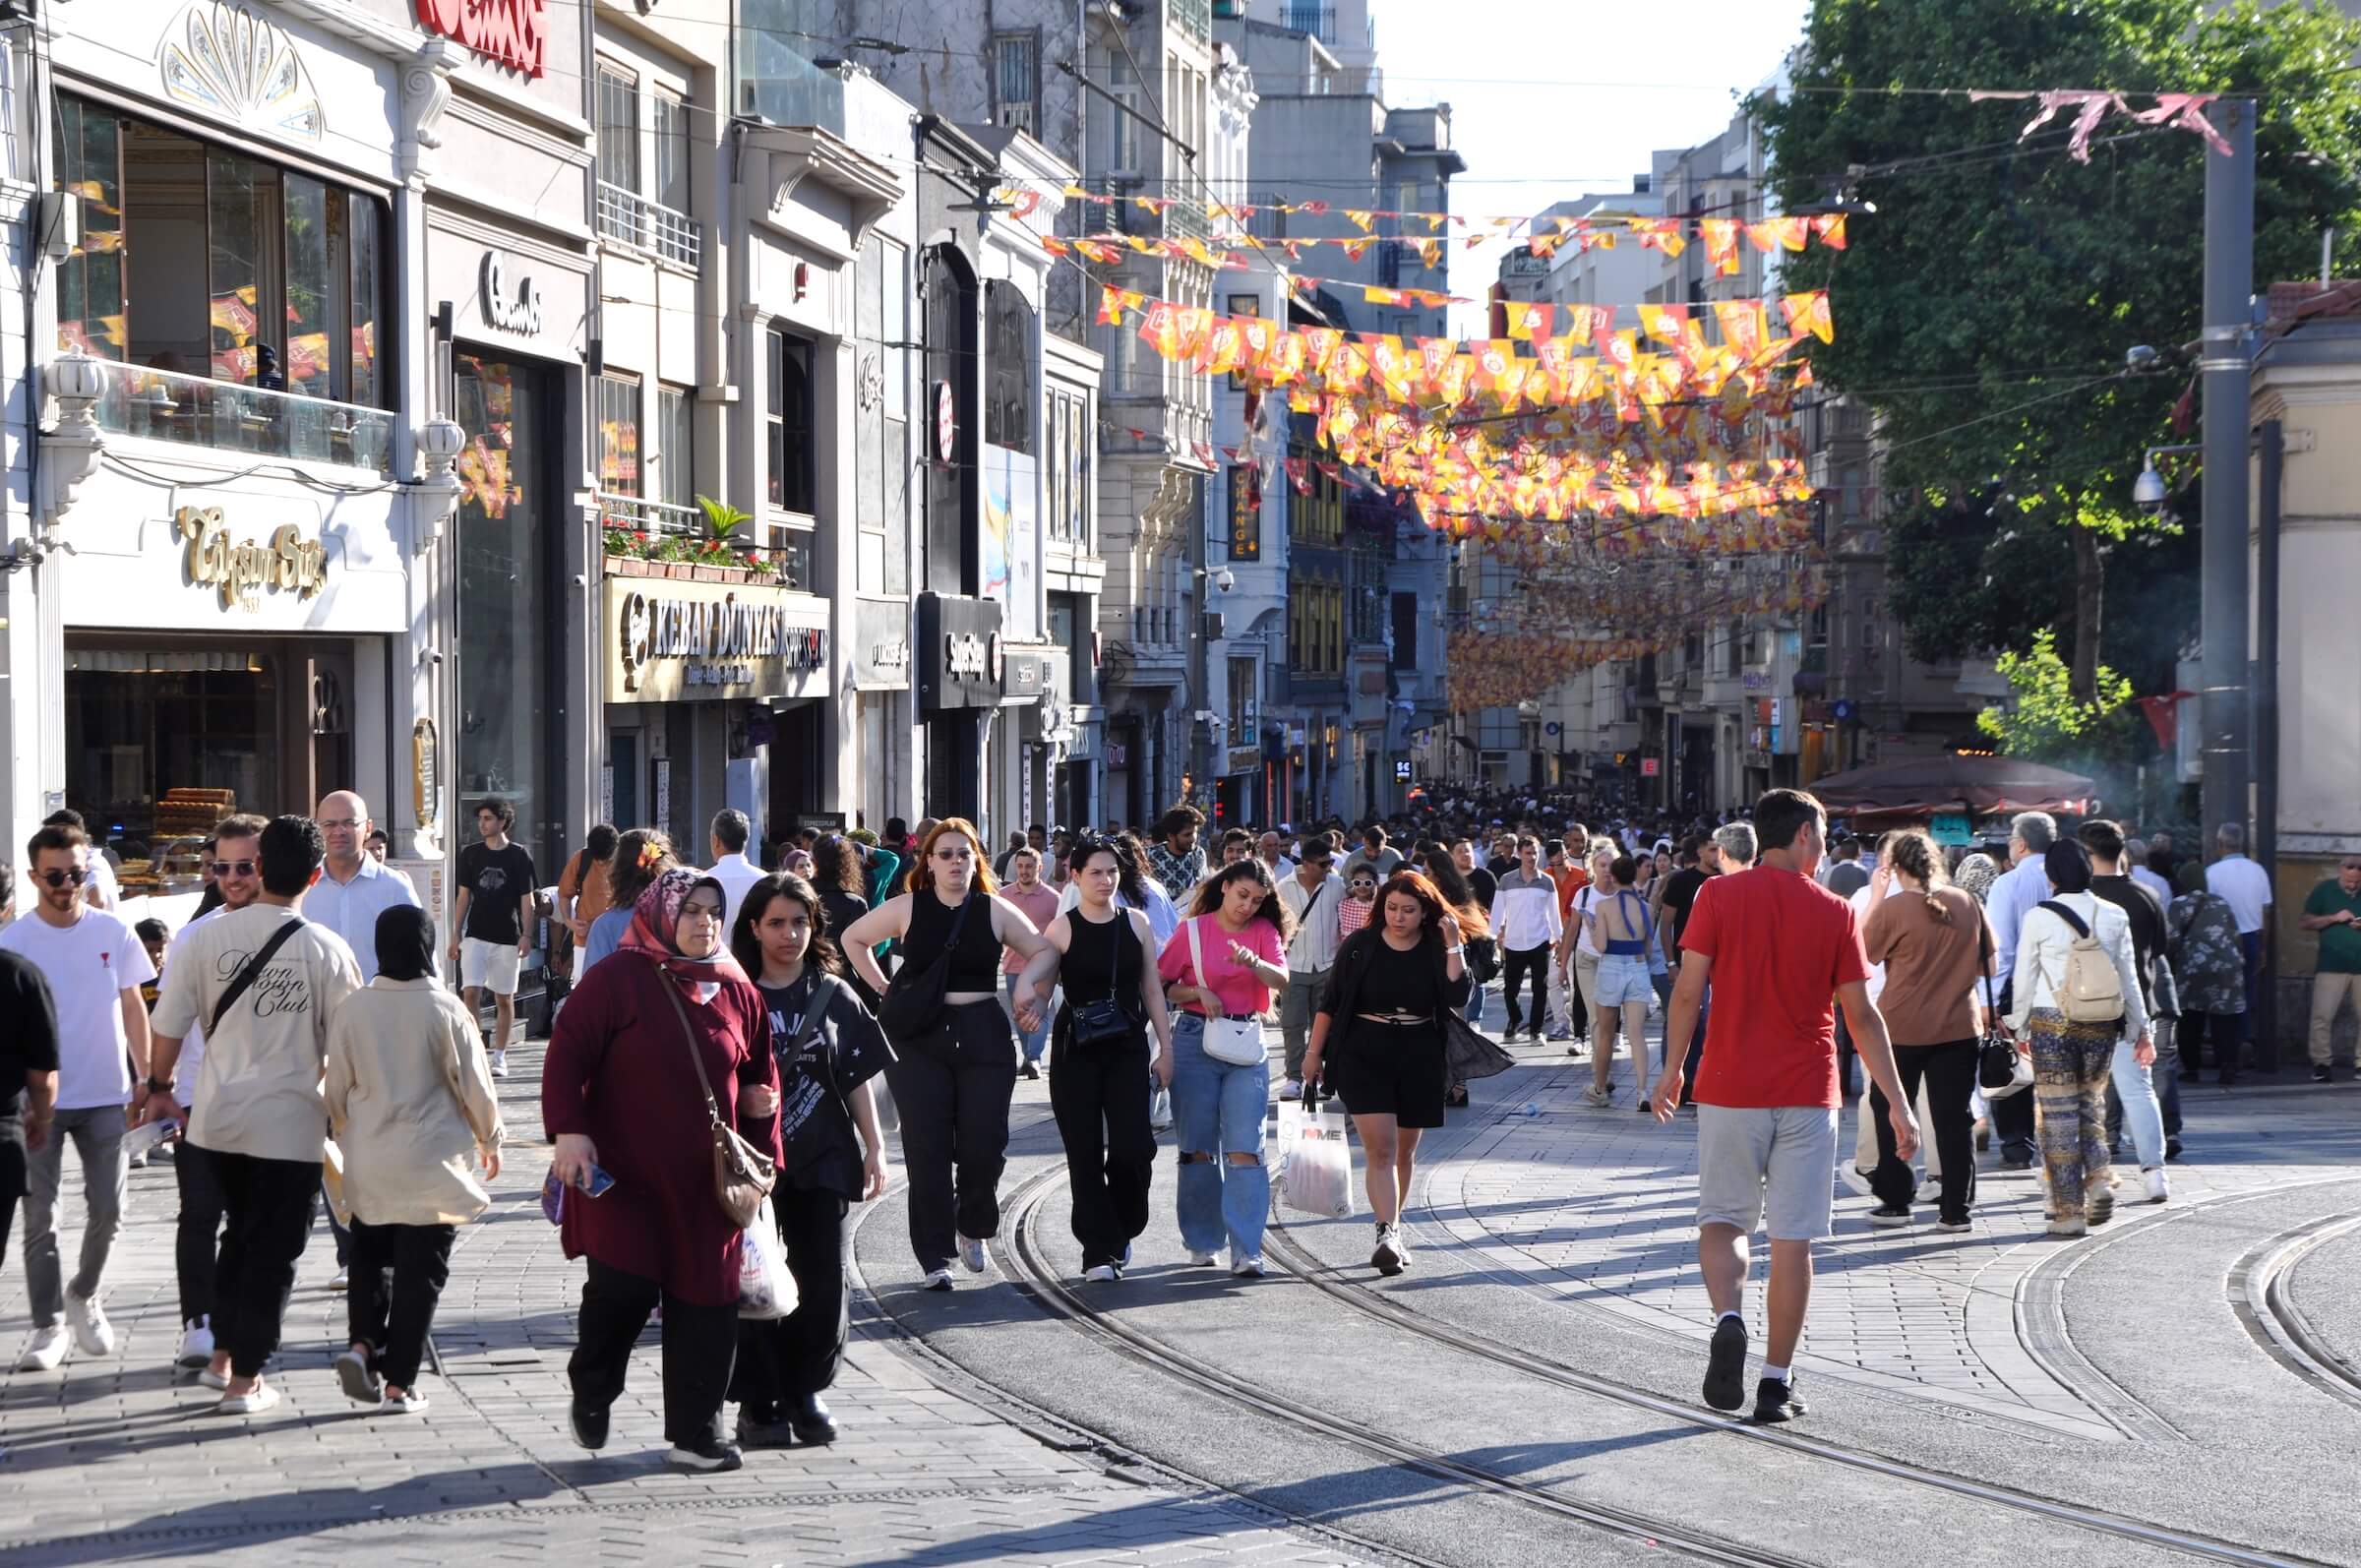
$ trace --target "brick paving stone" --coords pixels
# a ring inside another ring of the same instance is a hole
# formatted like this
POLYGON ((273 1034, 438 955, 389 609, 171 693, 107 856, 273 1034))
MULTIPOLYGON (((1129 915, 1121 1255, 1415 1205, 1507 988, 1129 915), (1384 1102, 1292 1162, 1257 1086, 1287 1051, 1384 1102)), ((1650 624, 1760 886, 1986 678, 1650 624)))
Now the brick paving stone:
MULTIPOLYGON (((57 1374, 0 1373, 0 1561, 27 1567, 152 1557, 262 1564, 313 1558, 362 1564, 422 1563, 724 1561, 766 1563, 1338 1563, 1349 1559, 1230 1497, 1122 1482, 933 1383, 884 1340, 857 1336, 832 1400, 846 1434, 832 1449, 752 1453, 738 1475, 690 1478, 662 1467, 657 1335, 643 1338, 604 1454, 584 1455, 567 1432, 565 1369, 581 1277, 537 1210, 545 1162, 534 1092, 539 1046, 511 1050, 518 1074, 500 1085, 512 1137, 493 1211, 461 1233, 435 1330, 442 1374, 421 1378, 432 1407, 422 1418, 376 1418, 344 1400, 327 1363, 344 1342, 344 1297, 327 1290, 334 1253, 323 1224, 303 1258, 273 1377, 283 1403, 267 1417, 234 1420, 212 1414, 213 1396, 169 1364, 179 1339, 170 1231, 177 1204, 168 1159, 136 1173, 104 1297, 119 1343, 108 1357, 72 1357, 57 1374)), ((0 1261, 0 1348, 13 1359, 30 1328, 20 1261, 0 1261)), ((63 1226, 70 1239, 83 1224, 78 1176, 70 1157, 63 1226)))

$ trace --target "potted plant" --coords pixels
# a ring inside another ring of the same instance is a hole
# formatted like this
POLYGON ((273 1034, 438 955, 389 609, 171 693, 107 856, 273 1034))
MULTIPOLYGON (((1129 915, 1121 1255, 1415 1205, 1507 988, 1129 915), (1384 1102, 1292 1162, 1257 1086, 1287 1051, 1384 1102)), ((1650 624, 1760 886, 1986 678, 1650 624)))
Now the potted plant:
POLYGON ((645 558, 647 550, 647 537, 644 531, 629 530, 609 524, 604 530, 604 552, 609 575, 643 576, 649 574, 649 563, 645 558))

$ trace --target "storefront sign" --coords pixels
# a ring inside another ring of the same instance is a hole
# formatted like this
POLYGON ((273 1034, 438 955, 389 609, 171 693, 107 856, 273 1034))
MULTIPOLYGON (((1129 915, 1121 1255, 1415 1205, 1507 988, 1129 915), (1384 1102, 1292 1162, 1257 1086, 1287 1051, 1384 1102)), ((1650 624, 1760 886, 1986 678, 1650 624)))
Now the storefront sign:
POLYGON ((1228 557, 1235 562, 1258 561, 1261 557, 1262 532, 1256 468, 1246 464, 1232 465, 1228 472, 1229 523, 1228 557))
POLYGON ((430 835, 437 831, 439 819, 440 785, 438 741, 436 728, 431 718, 421 718, 414 723, 412 742, 413 818, 419 832, 430 835))
POLYGON ((480 284, 483 318, 488 325, 501 331, 527 335, 539 335, 544 325, 542 297, 537 284, 529 277, 518 277, 512 288, 501 253, 487 250, 482 258, 480 284))
POLYGON ((1263 759, 1260 750, 1254 747, 1229 748, 1227 758, 1226 772, 1230 775, 1259 773, 1263 759))
POLYGON ((999 706, 1002 693, 1004 655, 1001 644, 1002 607, 999 600, 921 594, 918 609, 918 685, 921 707, 932 710, 999 706))
POLYGON ((826 691, 827 632, 825 605, 809 606, 785 592, 756 586, 671 582, 659 587, 648 579, 605 578, 607 636, 609 646, 608 700, 655 701, 817 695, 826 691))
POLYGON ((1936 814, 1931 817, 1930 830, 1935 843, 1941 847, 1965 846, 1974 842, 1968 817, 1963 814, 1936 814))
POLYGON ((549 0, 415 0, 420 27, 459 42, 471 50, 537 79, 545 73, 549 0))
POLYGON ((220 508, 183 508, 175 513, 176 533, 186 542, 186 571, 192 584, 217 586, 224 609, 258 610, 264 590, 294 593, 300 600, 318 595, 325 582, 326 547, 319 539, 305 540, 291 523, 277 528, 267 544, 250 539, 233 543, 220 508))
POLYGON ((1049 696, 1053 683, 1053 665, 1050 657, 1039 652, 1020 651, 1007 654, 1004 660, 1003 697, 1019 703, 1042 700, 1049 696))
POLYGON ((878 692, 907 689, 910 681, 912 651, 909 636, 909 614, 906 602, 862 600, 855 605, 855 645, 852 681, 857 690, 878 692))

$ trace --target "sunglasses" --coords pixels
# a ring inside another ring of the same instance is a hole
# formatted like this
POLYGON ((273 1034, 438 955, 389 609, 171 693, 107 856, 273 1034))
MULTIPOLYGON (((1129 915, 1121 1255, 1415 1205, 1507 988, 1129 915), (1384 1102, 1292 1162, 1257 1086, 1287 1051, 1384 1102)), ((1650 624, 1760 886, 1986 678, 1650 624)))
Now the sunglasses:
POLYGON ((1375 889, 1375 881, 1356 878, 1349 884, 1353 889, 1365 891, 1375 889))
POLYGON ((255 875, 259 863, 253 860, 229 861, 217 861, 211 863, 211 870, 216 878, 233 875, 242 877, 255 875))
POLYGON ((968 860, 973 858, 972 851, 961 849, 944 849, 934 852, 934 858, 938 860, 948 861, 968 860))
POLYGON ((89 874, 83 868, 59 870, 53 869, 37 873, 37 878, 53 889, 68 885, 81 886, 89 874))

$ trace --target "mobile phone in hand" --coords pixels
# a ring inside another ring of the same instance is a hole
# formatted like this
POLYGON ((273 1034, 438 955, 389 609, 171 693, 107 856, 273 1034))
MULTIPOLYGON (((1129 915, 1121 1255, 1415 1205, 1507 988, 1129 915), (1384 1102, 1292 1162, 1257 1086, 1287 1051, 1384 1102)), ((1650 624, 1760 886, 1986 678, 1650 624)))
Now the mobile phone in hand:
POLYGON ((590 1163, 587 1179, 581 1189, 587 1197, 597 1198, 615 1185, 615 1178, 595 1163, 590 1163))

